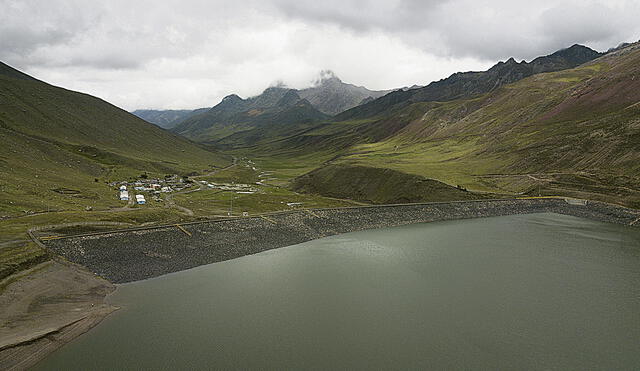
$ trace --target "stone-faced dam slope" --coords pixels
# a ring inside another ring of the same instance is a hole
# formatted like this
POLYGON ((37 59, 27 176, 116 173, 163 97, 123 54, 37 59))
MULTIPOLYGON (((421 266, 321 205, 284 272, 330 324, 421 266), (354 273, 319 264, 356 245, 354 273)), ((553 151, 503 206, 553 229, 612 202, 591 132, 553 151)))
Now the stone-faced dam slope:
POLYGON ((241 218, 159 227, 150 229, 122 231, 69 237, 45 242, 47 247, 71 261, 85 266, 97 274, 115 283, 123 283, 150 278, 207 264, 231 259, 268 250, 292 245, 311 240, 347 232, 436 221, 521 214, 550 212, 627 225, 640 226, 640 211, 598 202, 589 202, 585 205, 571 204, 563 199, 540 198, 530 199, 466 201, 437 203, 373 206, 345 208, 302 210, 273 214, 261 217, 241 218))

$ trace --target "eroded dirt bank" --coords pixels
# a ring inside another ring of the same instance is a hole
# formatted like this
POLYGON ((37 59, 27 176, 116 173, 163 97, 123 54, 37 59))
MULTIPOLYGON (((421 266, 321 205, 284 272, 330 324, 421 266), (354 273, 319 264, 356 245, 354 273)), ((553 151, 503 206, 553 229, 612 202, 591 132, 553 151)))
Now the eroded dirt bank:
POLYGON ((117 308, 105 303, 104 298, 115 289, 114 285, 81 267, 54 261, 48 261, 12 277, 0 293, 0 364, 1 370, 20 370, 28 368, 53 351, 94 326, 117 308))
POLYGON ((493 200, 345 208, 302 210, 256 217, 196 223, 150 229, 80 236, 48 241, 47 246, 70 261, 80 264, 114 283, 122 283, 149 278, 202 265, 231 259, 267 250, 291 245, 332 235, 354 231, 434 221, 531 213, 552 212, 589 218, 602 221, 630 225, 640 217, 640 211, 591 201, 586 205, 573 205, 562 199, 520 199, 516 200, 493 200))

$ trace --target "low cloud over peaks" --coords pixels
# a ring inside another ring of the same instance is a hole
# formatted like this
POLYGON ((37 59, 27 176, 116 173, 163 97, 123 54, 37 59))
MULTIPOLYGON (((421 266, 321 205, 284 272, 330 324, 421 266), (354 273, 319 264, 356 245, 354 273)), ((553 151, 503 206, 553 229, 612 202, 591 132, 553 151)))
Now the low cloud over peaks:
POLYGON ((533 58, 579 42, 600 50, 640 38, 640 26, 635 17, 640 11, 637 1, 526 1, 450 0, 340 1, 248 0, 240 2, 193 0, 150 1, 30 0, 0 0, 0 60, 52 83, 99 96, 125 108, 194 108, 208 105, 231 93, 247 96, 258 94, 276 80, 295 88, 308 86, 320 70, 331 69, 344 81, 380 90, 428 83, 458 71, 483 69, 512 56, 519 60, 533 58))

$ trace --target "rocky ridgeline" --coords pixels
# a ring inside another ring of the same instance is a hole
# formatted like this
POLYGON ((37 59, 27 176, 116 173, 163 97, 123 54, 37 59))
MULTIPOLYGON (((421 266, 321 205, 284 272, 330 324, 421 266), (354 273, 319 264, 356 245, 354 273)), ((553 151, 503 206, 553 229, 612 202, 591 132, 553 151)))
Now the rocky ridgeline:
POLYGON ((527 199, 523 200, 495 200, 344 208, 303 210, 273 214, 267 216, 194 223, 181 225, 184 230, 173 226, 72 237, 45 242, 47 246, 68 260, 85 266, 97 274, 115 283, 124 283, 158 276, 202 265, 226 260, 341 233, 425 222, 506 215, 551 212, 588 218, 601 221, 629 225, 640 217, 640 211, 591 201, 587 205, 571 204, 562 199, 527 199))

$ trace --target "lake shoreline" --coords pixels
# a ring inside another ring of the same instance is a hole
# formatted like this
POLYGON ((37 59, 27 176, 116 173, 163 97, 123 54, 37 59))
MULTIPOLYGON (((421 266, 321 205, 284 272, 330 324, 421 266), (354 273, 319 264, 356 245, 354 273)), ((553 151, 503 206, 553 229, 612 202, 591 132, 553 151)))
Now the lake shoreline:
POLYGON ((640 211, 597 202, 589 202, 585 205, 571 204, 563 199, 526 199, 373 206, 345 208, 302 210, 273 214, 267 216, 185 224, 179 228, 175 226, 76 236, 46 242, 47 247, 75 264, 62 261, 50 261, 42 264, 8 285, 0 296, 0 301, 9 302, 19 297, 24 306, 5 311, 5 323, 12 323, 12 328, 5 328, 4 342, 0 347, 0 366, 4 369, 25 369, 32 366, 52 352, 94 327, 118 308, 108 304, 104 299, 117 288, 113 283, 124 283, 151 278, 200 266, 325 237, 349 232, 429 222, 498 216, 551 212, 613 223, 639 226, 640 211), (30 313, 25 308, 31 304, 42 300, 43 294, 46 302, 61 302, 62 306, 39 309, 30 313), (55 300, 61 296, 68 296, 71 291, 74 300, 55 300), (17 315, 25 314, 20 322, 16 322, 17 315), (29 322, 39 318, 38 324, 29 322))
POLYGON ((407 368, 429 365, 436 368, 527 369, 550 368, 583 369, 588 366, 604 369, 620 369, 637 363, 640 327, 635 319, 640 303, 635 296, 638 279, 640 230, 556 213, 538 213, 407 225, 343 234, 121 285, 108 301, 127 308, 104 321, 99 327, 51 355, 35 368, 40 370, 74 368, 90 369, 145 368, 176 368, 188 363, 194 370, 215 364, 224 369, 301 368, 312 364, 322 368, 407 368), (131 344, 119 342, 124 338, 131 338, 131 344))
POLYGON ((183 224, 179 226, 169 226, 76 236, 47 241, 45 246, 66 259, 87 268, 114 283, 133 282, 216 262, 223 261, 342 233, 419 223, 461 219, 550 212, 618 224, 639 226, 640 211, 606 203, 588 201, 584 204, 560 198, 530 198, 523 199, 464 201, 416 204, 390 205, 300 210, 259 216, 183 224))
POLYGON ((0 323, 4 324, 0 329, 0 369, 13 370, 21 370, 30 368, 48 355, 94 327, 118 308, 105 302, 106 297, 116 289, 115 285, 76 265, 57 261, 48 261, 20 274, 11 281, 0 294, 0 307, 4 308, 0 316, 0 323))

